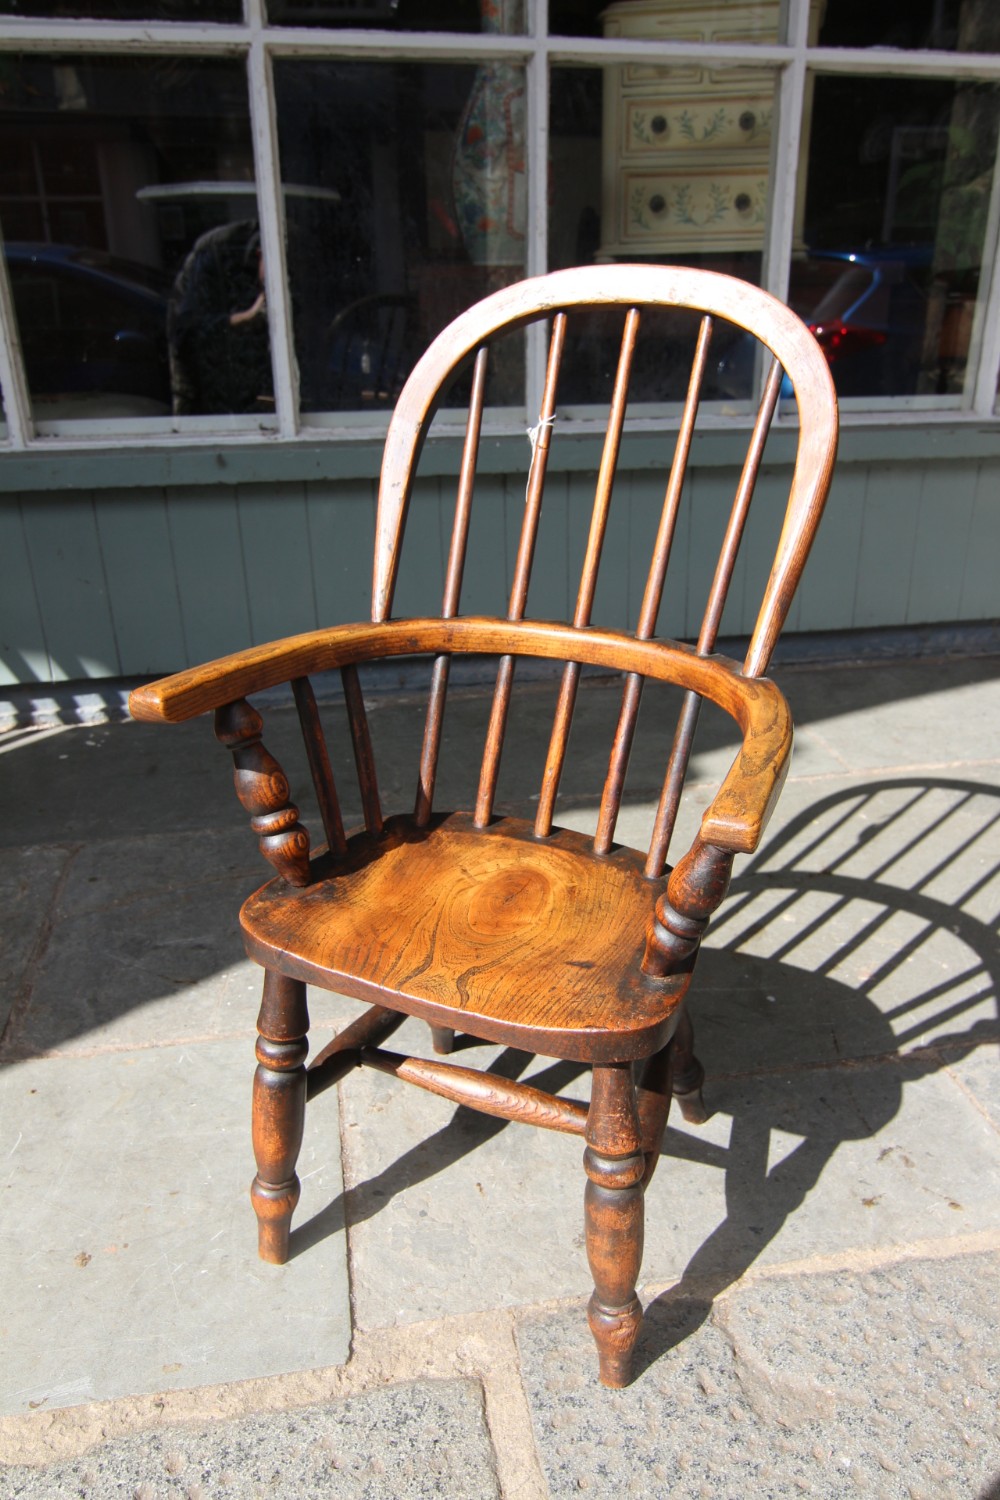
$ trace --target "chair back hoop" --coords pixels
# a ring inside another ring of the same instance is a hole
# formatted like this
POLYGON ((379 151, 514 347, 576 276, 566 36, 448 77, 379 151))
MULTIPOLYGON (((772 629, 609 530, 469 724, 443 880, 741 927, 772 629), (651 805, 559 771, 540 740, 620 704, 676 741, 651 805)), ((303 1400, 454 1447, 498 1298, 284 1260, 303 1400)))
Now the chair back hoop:
MULTIPOLYGON (((827 362, 811 333, 794 313, 765 291, 724 274, 688 268, 621 264, 558 271, 504 288, 464 312, 435 339, 415 367, 399 397, 387 434, 379 490, 373 585, 372 619, 378 623, 390 617, 406 515, 419 455, 442 392, 455 370, 494 335, 540 319, 554 318, 554 335, 562 320, 557 315, 579 309, 658 307, 688 309, 741 326, 768 348, 793 385, 799 413, 798 445, 785 514, 771 571, 743 665, 746 676, 763 674, 783 625, 825 501, 836 451, 838 426, 836 397, 827 362)), ((742 487, 748 504, 780 386, 780 374, 772 370, 752 438, 742 487)), ((625 384, 612 401, 613 452, 604 455, 613 470, 624 412, 629 362, 624 345, 618 381, 625 384)), ((554 409, 554 379, 548 379, 538 431, 546 454, 554 409)), ((476 380, 465 455, 477 444, 482 412, 482 379, 476 380)), ((728 533, 724 547, 738 545, 741 522, 728 533)), ((474 473, 463 480, 466 519, 474 473)), ((693 427, 698 390, 686 409, 693 427)), ((591 544, 599 549, 601 538, 592 526, 591 544)), ((602 535, 606 514, 596 524, 602 535)))

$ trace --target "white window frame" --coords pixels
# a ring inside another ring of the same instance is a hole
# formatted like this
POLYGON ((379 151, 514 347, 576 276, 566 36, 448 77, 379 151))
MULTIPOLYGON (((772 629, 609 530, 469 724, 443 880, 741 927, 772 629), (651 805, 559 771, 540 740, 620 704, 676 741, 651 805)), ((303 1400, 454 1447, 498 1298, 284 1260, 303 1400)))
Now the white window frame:
MULTIPOLYGON (((175 446, 371 439, 386 418, 301 413, 285 266, 283 220, 272 69, 275 58, 398 59, 469 63, 501 59, 526 66, 528 201, 526 275, 544 271, 547 261, 547 168, 550 71, 553 65, 599 66, 632 61, 670 67, 686 61, 707 65, 773 67, 776 72, 776 128, 772 144, 771 209, 763 256, 762 284, 781 299, 787 295, 806 78, 834 74, 1000 82, 1000 54, 808 47, 809 0, 787 0, 786 43, 711 44, 548 35, 548 0, 532 0, 529 26, 523 35, 415 32, 268 26, 263 0, 245 0, 244 20, 231 23, 0 19, 0 51, 241 57, 246 67, 276 395, 275 418, 265 429, 254 417, 34 422, 19 347, 6 270, 0 269, 0 382, 7 425, 0 451, 147 446, 153 436, 175 446)), ((847 425, 991 423, 1000 431, 997 409, 1000 330, 1000 150, 998 146, 964 392, 952 397, 914 396, 842 403, 847 425)), ((537 409, 544 367, 543 329, 533 328, 527 340, 527 410, 537 409)), ((493 432, 523 431, 522 417, 498 412, 489 417, 493 432)), ((746 417, 719 415, 719 426, 743 426, 746 417)), ((582 434, 592 425, 583 415, 572 424, 582 434)))

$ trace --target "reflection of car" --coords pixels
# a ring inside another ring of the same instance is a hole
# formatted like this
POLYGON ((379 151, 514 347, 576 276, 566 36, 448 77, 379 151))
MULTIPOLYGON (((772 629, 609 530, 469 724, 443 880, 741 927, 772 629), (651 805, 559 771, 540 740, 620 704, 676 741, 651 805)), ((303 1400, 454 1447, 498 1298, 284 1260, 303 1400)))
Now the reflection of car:
POLYGON ((166 314, 169 279, 154 269, 87 248, 42 243, 10 242, 4 248, 29 388, 37 415, 124 415, 170 411, 170 385, 166 335, 166 314))
POLYGON ((855 252, 819 252, 791 265, 789 304, 807 323, 825 352, 840 396, 908 395, 916 392, 924 361, 924 345, 928 319, 931 246, 921 245, 910 247, 886 247, 855 252))

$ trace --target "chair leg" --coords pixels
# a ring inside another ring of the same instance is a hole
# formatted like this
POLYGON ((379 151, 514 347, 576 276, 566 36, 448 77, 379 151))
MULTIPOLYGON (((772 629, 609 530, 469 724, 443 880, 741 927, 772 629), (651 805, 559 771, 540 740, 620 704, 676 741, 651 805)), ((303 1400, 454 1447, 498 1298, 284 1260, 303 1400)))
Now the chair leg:
POLYGON ((258 1220, 259 1254, 264 1261, 282 1265, 288 1258, 290 1222, 301 1191, 295 1168, 303 1136, 306 1096, 306 1069, 308 1018, 305 984, 267 969, 257 1027, 259 1034, 256 1051, 258 1060, 253 1089, 252 1132, 257 1171, 251 1189, 251 1200, 258 1220))
POLYGON ((452 1053, 454 1046, 455 1031, 453 1028, 431 1025, 432 1041, 435 1054, 446 1055, 452 1053))
POLYGON ((642 1182, 645 1166, 631 1063, 595 1065, 583 1163, 588 1179, 585 1195, 586 1250, 595 1288, 588 1307, 588 1322, 598 1347, 602 1384, 621 1388, 630 1381, 634 1349, 643 1315, 635 1290, 642 1259, 644 1207, 642 1182))
POLYGON ((693 1027, 686 1006, 682 1011, 673 1042, 673 1076, 672 1089, 684 1119, 689 1123, 698 1124, 705 1123, 708 1117, 703 1098, 702 1089, 704 1070, 693 1051, 694 1041, 693 1027))
POLYGON ((644 1190, 648 1187, 659 1161, 661 1146, 671 1106, 674 1060, 674 1043, 672 1039, 665 1047, 645 1060, 640 1069, 636 1092, 645 1164, 642 1186, 644 1190))

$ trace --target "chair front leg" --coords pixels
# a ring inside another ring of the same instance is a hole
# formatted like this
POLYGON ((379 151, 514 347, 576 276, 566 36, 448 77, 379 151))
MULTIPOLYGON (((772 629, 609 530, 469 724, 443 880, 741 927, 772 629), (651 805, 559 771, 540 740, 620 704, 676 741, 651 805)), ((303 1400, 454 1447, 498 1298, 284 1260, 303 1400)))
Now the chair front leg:
POLYGON ((288 1259, 290 1222, 301 1192, 295 1168, 303 1136, 306 1099, 306 1069, 308 1018, 305 984, 267 969, 258 1021, 257 1066, 253 1087, 252 1132, 257 1171, 251 1189, 251 1200, 258 1220, 259 1256, 266 1261, 280 1265, 288 1259))
POLYGON ((634 1349, 643 1315, 635 1290, 642 1259, 644 1210, 642 1182, 646 1166, 632 1070, 629 1062, 594 1066, 592 1093, 585 1135, 588 1144, 583 1157, 588 1180, 585 1193, 586 1247, 595 1289, 588 1307, 588 1322, 598 1347, 601 1383, 621 1388, 630 1381, 634 1349))

